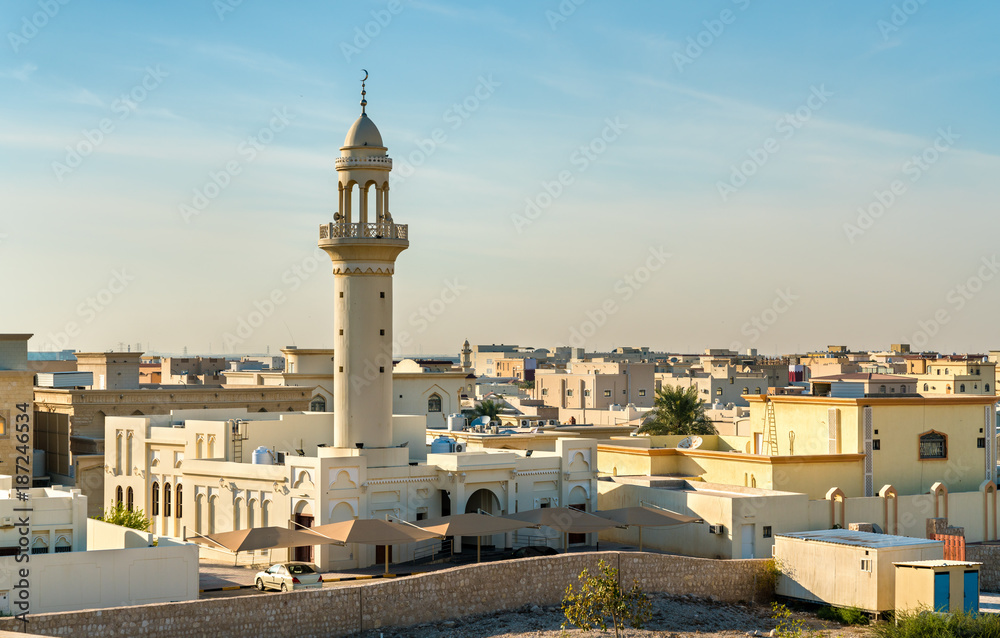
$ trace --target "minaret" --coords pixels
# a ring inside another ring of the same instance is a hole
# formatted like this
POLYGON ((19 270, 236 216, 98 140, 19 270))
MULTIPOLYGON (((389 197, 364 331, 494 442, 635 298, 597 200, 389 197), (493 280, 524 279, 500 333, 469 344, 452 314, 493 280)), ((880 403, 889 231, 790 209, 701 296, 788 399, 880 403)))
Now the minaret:
POLYGON ((339 206, 333 222, 320 227, 319 247, 328 253, 333 263, 335 304, 334 325, 334 400, 335 446, 352 448, 361 444, 367 449, 392 446, 392 279, 396 257, 408 247, 407 226, 394 224, 389 211, 389 176, 392 164, 377 127, 366 114, 365 84, 362 80, 361 115, 350 128, 335 164, 339 179, 339 206))
POLYGON ((471 356, 472 352, 469 341, 466 339, 461 350, 461 366, 464 372, 472 369, 471 356))

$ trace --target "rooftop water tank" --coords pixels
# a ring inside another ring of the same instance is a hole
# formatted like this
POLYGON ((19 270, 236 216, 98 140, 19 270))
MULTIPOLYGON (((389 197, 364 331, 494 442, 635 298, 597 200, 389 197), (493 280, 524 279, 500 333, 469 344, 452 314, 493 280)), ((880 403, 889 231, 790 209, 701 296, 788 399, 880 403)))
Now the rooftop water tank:
POLYGON ((269 449, 264 446, 260 446, 253 451, 252 456, 252 464, 258 465, 271 465, 275 462, 269 449))
POLYGON ((448 416, 447 421, 449 431, 455 432, 464 430, 467 421, 465 416, 456 413, 448 416))
POLYGON ((453 451, 453 447, 455 443, 454 439, 442 436, 432 440, 430 452, 433 454, 438 453, 449 453, 453 451))

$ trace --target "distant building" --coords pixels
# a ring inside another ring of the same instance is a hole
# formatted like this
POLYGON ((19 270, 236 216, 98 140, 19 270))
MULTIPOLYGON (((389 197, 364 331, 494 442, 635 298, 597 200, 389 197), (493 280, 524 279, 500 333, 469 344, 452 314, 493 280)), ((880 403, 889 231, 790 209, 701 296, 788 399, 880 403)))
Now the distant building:
POLYGON ((27 343, 32 334, 0 334, 0 461, 5 472, 12 474, 17 473, 31 477, 33 472, 34 422, 33 393, 32 388, 34 373, 28 368, 27 343), (18 440, 18 435, 26 435, 28 439, 27 443, 18 440), (23 468, 23 472, 18 472, 17 467, 23 468), (23 449, 18 450, 19 444, 23 449))

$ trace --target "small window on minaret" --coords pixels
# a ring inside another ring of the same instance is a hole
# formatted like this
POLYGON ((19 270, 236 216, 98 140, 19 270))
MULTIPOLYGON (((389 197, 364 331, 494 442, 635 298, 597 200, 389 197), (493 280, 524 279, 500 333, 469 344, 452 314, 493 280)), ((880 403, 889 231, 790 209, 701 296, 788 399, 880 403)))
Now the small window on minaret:
POLYGON ((343 336, 342 335, 344 334, 344 330, 343 329, 339 329, 339 335, 343 336))
POLYGON ((380 329, 380 336, 384 336, 385 335, 385 331, 384 329, 380 329))
POLYGON ((339 366, 339 372, 342 373, 344 372, 344 368, 343 366, 339 366))
POLYGON ((385 298, 385 292, 380 292, 380 298, 385 298))
POLYGON ((380 366, 379 371, 381 372, 379 373, 384 373, 384 367, 380 366))
POLYGON ((339 291, 339 297, 342 298, 344 297, 344 294, 342 290, 340 293, 339 291))

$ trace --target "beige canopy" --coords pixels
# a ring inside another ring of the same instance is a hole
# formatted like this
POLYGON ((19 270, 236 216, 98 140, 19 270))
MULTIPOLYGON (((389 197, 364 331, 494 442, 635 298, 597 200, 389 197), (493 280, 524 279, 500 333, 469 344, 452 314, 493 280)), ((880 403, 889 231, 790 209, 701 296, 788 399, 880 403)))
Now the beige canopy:
POLYGON ((313 534, 344 543, 357 543, 371 545, 388 545, 409 543, 439 537, 438 533, 430 531, 423 531, 412 526, 378 519, 356 519, 338 523, 333 523, 310 528, 307 533, 313 534))
POLYGON ((570 508, 556 507, 535 509, 505 516, 505 518, 526 522, 535 525, 546 526, 564 533, 592 533, 621 525, 618 522, 570 508))
POLYGON ((597 511, 598 516, 616 521, 620 524, 630 526, 639 526, 658 527, 697 522, 704 522, 701 518, 683 515, 672 511, 642 506, 636 506, 611 510, 597 511))
POLYGON ((418 527, 435 532, 441 536, 475 536, 477 540, 477 563, 481 558, 481 536, 504 533, 533 526, 533 523, 514 520, 476 513, 467 513, 420 521, 414 524, 418 527))
POLYGON ((197 534, 187 539, 198 543, 213 547, 221 547, 233 552, 249 551, 318 545, 333 542, 328 539, 321 538, 307 532, 291 530, 280 527, 271 526, 269 527, 259 527, 205 535, 197 534))
POLYGON ((613 520, 625 526, 634 526, 639 528, 639 551, 643 549, 642 534, 643 527, 663 527, 698 522, 705 522, 701 518, 684 515, 664 509, 660 509, 643 506, 637 506, 597 512, 599 516, 613 520))

